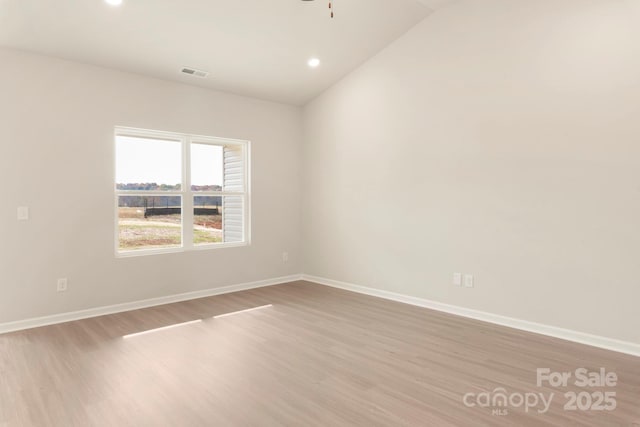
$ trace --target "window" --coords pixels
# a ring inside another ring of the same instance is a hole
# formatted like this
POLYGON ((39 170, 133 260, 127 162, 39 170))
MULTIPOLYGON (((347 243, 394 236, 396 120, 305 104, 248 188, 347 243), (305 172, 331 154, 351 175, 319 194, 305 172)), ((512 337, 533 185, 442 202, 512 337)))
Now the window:
POLYGON ((121 128, 116 128, 115 136, 116 152, 115 196, 116 210, 116 253, 121 256, 169 252, 247 244, 249 219, 248 174, 249 142, 163 132, 121 128))

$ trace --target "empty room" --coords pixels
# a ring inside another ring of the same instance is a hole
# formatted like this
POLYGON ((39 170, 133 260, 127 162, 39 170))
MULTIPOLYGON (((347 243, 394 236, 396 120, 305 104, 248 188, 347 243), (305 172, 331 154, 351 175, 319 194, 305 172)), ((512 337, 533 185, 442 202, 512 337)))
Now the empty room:
POLYGON ((0 427, 202 426, 389 427, 553 426, 640 427, 640 0, 0 0, 0 427))

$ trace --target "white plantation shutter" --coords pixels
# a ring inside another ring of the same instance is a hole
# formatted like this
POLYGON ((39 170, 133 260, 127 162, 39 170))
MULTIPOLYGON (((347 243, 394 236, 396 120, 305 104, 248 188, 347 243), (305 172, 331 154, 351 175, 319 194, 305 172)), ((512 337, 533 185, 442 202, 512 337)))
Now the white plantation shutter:
MULTIPOLYGON (((245 162, 243 145, 224 145, 223 170, 223 192, 245 192, 245 162)), ((230 242, 244 242, 244 219, 243 214, 244 196, 223 196, 223 240, 225 243, 230 242)))

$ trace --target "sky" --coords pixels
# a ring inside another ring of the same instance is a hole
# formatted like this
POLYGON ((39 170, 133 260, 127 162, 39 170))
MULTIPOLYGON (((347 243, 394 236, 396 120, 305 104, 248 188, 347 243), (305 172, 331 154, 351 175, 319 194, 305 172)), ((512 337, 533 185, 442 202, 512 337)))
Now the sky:
MULTIPOLYGON (((159 140, 152 140, 132 137, 118 136, 116 140, 116 183, 122 184, 131 183, 152 183, 173 185, 181 183, 182 151, 180 142, 159 140)), ((222 147, 203 144, 191 144, 191 155, 192 185, 222 185, 222 147)))

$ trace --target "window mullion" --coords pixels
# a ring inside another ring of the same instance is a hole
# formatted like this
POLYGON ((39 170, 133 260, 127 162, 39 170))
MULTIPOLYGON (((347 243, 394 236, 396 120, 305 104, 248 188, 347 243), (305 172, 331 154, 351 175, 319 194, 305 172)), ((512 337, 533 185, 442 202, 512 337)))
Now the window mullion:
POLYGON ((215 191, 217 192, 211 191, 194 191, 191 193, 195 196, 243 196, 247 193, 245 192, 235 192, 215 191))
POLYGON ((150 197, 160 197, 177 196, 181 196, 183 193, 183 191, 166 191, 162 192, 142 191, 134 191, 120 190, 116 190, 116 195, 121 196, 127 196, 150 197))
POLYGON ((183 207, 182 224, 183 246, 185 249, 189 249, 193 247, 193 228, 194 220, 193 216, 194 212, 193 205, 193 195, 191 189, 191 137, 185 137, 183 141, 183 192, 182 203, 183 207))

